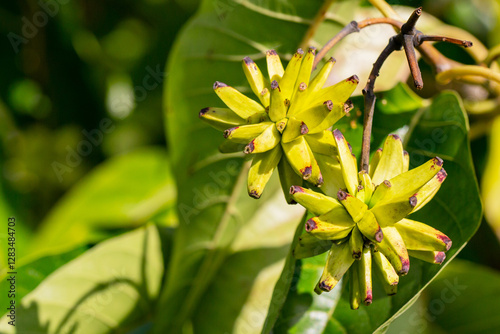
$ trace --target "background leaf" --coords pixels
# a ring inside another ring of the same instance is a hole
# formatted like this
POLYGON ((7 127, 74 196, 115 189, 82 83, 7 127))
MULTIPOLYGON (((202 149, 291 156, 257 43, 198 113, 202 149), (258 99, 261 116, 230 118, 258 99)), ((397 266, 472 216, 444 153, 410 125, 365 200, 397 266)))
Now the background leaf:
POLYGON ((500 306, 500 273, 496 270, 467 261, 457 259, 445 268, 428 287, 416 303, 391 324, 387 333, 392 334, 419 333, 425 334, 430 333, 495 333, 500 331, 500 316, 497 311, 500 306))
POLYGON ((119 328, 123 329, 144 322, 151 311, 160 290, 163 271, 162 247, 157 227, 151 225, 103 242, 54 272, 17 305, 16 327, 8 325, 5 315, 0 321, 0 332, 7 333, 48 332, 53 333, 67 332, 76 333, 107 333, 119 328))
POLYGON ((150 220, 154 220, 169 225, 176 222, 164 215, 174 206, 176 193, 174 182, 170 172, 168 158, 164 150, 153 148, 146 148, 113 158, 96 168, 65 195, 48 215, 42 224, 31 246, 31 256, 36 257, 43 254, 58 252, 70 249, 75 246, 89 242, 95 242, 121 229, 133 228, 144 224, 150 220))

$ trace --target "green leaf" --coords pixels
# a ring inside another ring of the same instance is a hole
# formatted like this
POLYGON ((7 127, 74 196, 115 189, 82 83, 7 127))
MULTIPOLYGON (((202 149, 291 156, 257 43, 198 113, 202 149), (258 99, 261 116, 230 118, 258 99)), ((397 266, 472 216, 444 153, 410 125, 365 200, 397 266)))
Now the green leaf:
MULTIPOLYGON (((468 142, 468 121, 461 102, 456 94, 451 92, 445 92, 434 98, 430 106, 422 109, 416 114, 406 138, 406 148, 410 154, 411 169, 437 155, 443 158, 448 177, 433 200, 418 212, 410 217, 434 227, 448 235, 453 241, 453 246, 447 254, 447 259, 443 265, 433 265, 412 258, 409 275, 401 277, 397 295, 391 297, 385 296, 377 281, 374 282, 374 302, 368 307, 361 306, 357 311, 350 310, 348 291, 344 289, 341 300, 323 313, 333 312, 334 323, 327 325, 325 330, 314 333, 329 333, 330 328, 335 332, 361 333, 384 332, 392 321, 415 301, 419 294, 465 245, 478 228, 482 213, 482 209, 468 142)), ((307 313, 314 308, 314 302, 304 303, 305 300, 314 301, 314 293, 312 289, 307 293, 289 293, 286 301, 274 298, 269 316, 274 316, 276 309, 281 309, 283 305, 301 305, 301 307, 287 307, 295 312, 282 312, 276 324, 288 324, 285 331, 282 327, 279 332, 288 332, 305 333, 299 330, 301 321, 307 321, 307 313)), ((299 281, 308 272, 300 269, 300 260, 295 265, 286 267, 282 275, 289 275, 298 270, 301 274, 299 281)), ((275 291, 286 289, 286 285, 280 282, 275 286, 275 291)))
POLYGON ((500 307, 500 272, 474 263, 457 259, 444 269, 429 286, 415 304, 391 324, 387 333, 392 334, 399 333, 458 333, 462 334, 483 333, 500 333, 500 315, 497 311, 500 307))
POLYGON ((288 253, 298 224, 301 231, 304 221, 300 219, 304 211, 300 206, 286 207, 283 196, 279 191, 272 198, 265 202, 253 218, 242 227, 230 249, 226 258, 200 301, 192 320, 195 333, 216 334, 223 332, 233 333, 258 332, 263 327, 274 286, 279 279, 284 266, 284 260, 288 253))
POLYGON ((162 247, 157 227, 151 225, 106 241, 98 245, 54 272, 35 289, 21 300, 16 309, 16 327, 8 325, 6 315, 0 321, 0 333, 10 333, 47 332, 52 333, 70 332, 75 333, 107 333, 128 327, 132 328, 146 321, 159 294, 163 272, 162 247))
MULTIPOLYGON (((46 256, 20 266, 16 266, 15 273, 16 271, 18 277, 22 277, 23 278, 16 282, 16 299, 20 300, 27 294, 33 290, 49 275, 57 269, 86 251, 86 247, 79 247, 70 251, 50 256, 46 256)), ((6 267, 4 271, 0 276, 0 291, 9 291, 10 282, 5 279, 10 276, 6 273, 9 271, 6 267)))
POLYGON ((56 205, 44 220, 31 246, 31 256, 36 257, 46 254, 61 252, 85 243, 98 241, 115 230, 140 226, 151 220, 157 221, 161 224, 165 224, 165 212, 174 206, 176 191, 170 171, 168 158, 164 150, 152 148, 138 150, 124 155, 112 158, 99 166, 69 191, 56 205))
POLYGON ((174 172, 179 189, 178 208, 180 224, 175 237, 173 256, 166 279, 166 287, 159 304, 160 317, 156 320, 157 332, 162 332, 167 329, 175 333, 191 316, 227 256, 231 255, 230 247, 241 227, 254 217, 258 208, 280 190, 276 182, 267 186, 263 196, 259 201, 249 198, 246 192, 247 165, 243 168, 242 155, 221 155, 217 149, 223 140, 222 134, 198 119, 199 110, 208 106, 224 106, 212 89, 214 81, 222 81, 246 93, 250 91, 240 63, 245 56, 253 57, 261 69, 265 70, 265 51, 274 48, 281 55, 290 55, 296 50, 323 1, 267 2, 239 0, 235 1, 204 0, 197 14, 181 33, 170 56, 167 69, 168 75, 165 94, 165 111, 167 132, 174 172))

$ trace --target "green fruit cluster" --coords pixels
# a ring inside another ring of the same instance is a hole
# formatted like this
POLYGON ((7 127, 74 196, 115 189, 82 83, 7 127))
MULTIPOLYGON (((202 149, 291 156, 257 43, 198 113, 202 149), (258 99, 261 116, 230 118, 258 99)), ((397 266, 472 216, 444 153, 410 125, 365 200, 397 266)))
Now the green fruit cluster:
POLYGON ((242 66, 250 86, 260 103, 244 95, 232 87, 220 82, 215 82, 214 87, 215 92, 228 108, 203 108, 198 116, 215 128, 223 131, 226 140, 219 149, 224 153, 242 151, 251 156, 252 162, 248 176, 248 194, 259 199, 274 170, 278 167, 281 183, 288 201, 291 202, 288 190, 291 185, 302 185, 304 179, 314 186, 338 189, 337 177, 328 177, 332 173, 336 173, 340 170, 339 161, 331 157, 337 152, 330 127, 352 109, 352 103, 347 100, 356 87, 359 81, 356 75, 327 88, 323 87, 335 62, 332 57, 312 80, 311 75, 316 50, 312 47, 305 53, 299 48, 288 64, 285 70, 277 53, 273 50, 268 51, 266 56, 269 79, 265 78, 255 62, 246 56, 243 60, 242 66))
POLYGON ((447 175, 443 167, 443 161, 437 157, 409 171, 409 154, 405 152, 400 138, 396 135, 388 136, 382 149, 377 150, 370 164, 369 172, 358 172, 355 158, 349 150, 349 145, 339 130, 333 131, 343 176, 346 187, 337 192, 337 199, 297 186, 291 187, 290 191, 292 198, 317 216, 310 219, 305 224, 306 233, 302 235, 294 249, 294 256, 299 259, 317 255, 330 250, 323 273, 316 286, 316 292, 330 291, 348 271, 350 275, 351 307, 356 310, 362 301, 366 306, 372 302, 372 262, 388 294, 396 294, 399 277, 408 273, 410 266, 410 256, 432 263, 441 264, 445 258, 445 253, 451 246, 452 242, 445 234, 423 223, 407 219, 407 216, 419 210, 434 197, 447 175))
POLYGON ((261 102, 253 100, 224 83, 216 82, 213 89, 228 108, 206 108, 201 110, 200 117, 217 129, 224 131, 225 142, 219 147, 223 153, 241 150, 251 157, 252 163, 248 175, 248 194, 259 199, 274 169, 278 168, 282 186, 289 203, 299 203, 316 216, 305 223, 305 232, 294 247, 293 254, 298 259, 314 256, 329 251, 327 263, 315 289, 318 294, 333 289, 345 274, 349 273, 351 307, 356 310, 362 302, 368 306, 372 301, 372 268, 380 278, 387 294, 396 294, 400 276, 408 274, 411 256, 432 263, 441 264, 452 243, 446 235, 428 225, 406 218, 410 214, 419 210, 434 197, 447 175, 441 159, 437 157, 409 171, 409 156, 397 134, 388 136, 383 147, 374 153, 367 172, 358 172, 356 159, 349 144, 339 130, 327 130, 353 107, 347 100, 360 80, 353 76, 330 87, 323 88, 334 64, 332 57, 311 81, 315 51, 312 47, 306 54, 300 48, 294 55, 285 70, 275 50, 267 51, 268 81, 248 56, 243 61, 243 69, 252 90, 261 102), (305 179, 311 186, 321 187, 322 193, 302 187, 305 179))

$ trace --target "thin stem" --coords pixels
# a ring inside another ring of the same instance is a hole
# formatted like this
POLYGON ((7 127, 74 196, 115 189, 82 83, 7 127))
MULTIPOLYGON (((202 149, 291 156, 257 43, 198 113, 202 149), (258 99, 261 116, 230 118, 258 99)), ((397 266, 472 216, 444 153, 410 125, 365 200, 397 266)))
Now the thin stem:
POLYGON ((488 68, 474 65, 466 65, 462 66, 455 67, 437 74, 436 81, 441 84, 446 84, 450 81, 454 79, 458 79, 462 77, 471 75, 475 76, 479 76, 500 83, 500 73, 494 71, 488 68))
POLYGON ((388 44, 379 56, 373 66, 366 85, 363 91, 365 101, 364 108, 365 112, 364 117, 364 122, 361 158, 360 165, 360 169, 368 173, 370 150, 370 145, 372 128, 374 109, 376 98, 374 92, 374 87, 376 79, 384 62, 392 52, 400 48, 399 44, 394 37, 390 39, 388 44))
POLYGON ((395 19, 399 19, 400 17, 399 16, 394 10, 386 1, 382 0, 369 0, 370 3, 382 13, 385 17, 389 17, 395 19))
POLYGON ((312 23, 303 38, 300 44, 301 48, 305 49, 309 46, 309 42, 310 40, 315 34, 320 25, 324 20, 326 17, 327 12, 329 8, 334 1, 335 0, 326 0, 325 2, 316 15, 312 23))
POLYGON ((472 47, 473 43, 469 41, 452 38, 448 37, 431 35, 419 35, 415 38, 417 39, 416 43, 420 44, 426 41, 430 41, 445 42, 453 44, 456 44, 467 48, 468 47, 472 47))
POLYGON ((403 45, 409 66, 414 82, 415 87, 419 90, 423 88, 423 81, 416 56, 413 40, 414 36, 412 35, 403 35, 404 37, 403 45))
POLYGON ((403 23, 397 20, 391 18, 383 17, 381 18, 371 18, 363 20, 358 22, 358 27, 361 29, 365 28, 365 27, 377 24, 389 24, 398 29, 402 27, 403 23))
POLYGON ((489 51, 487 56, 483 62, 486 66, 490 66, 493 61, 500 57, 500 44, 494 47, 490 50, 489 51))
POLYGON ((315 68, 320 61, 336 44, 351 33, 358 32, 362 29, 372 25, 381 24, 389 24, 398 29, 400 29, 403 24, 402 22, 389 18, 372 18, 363 20, 359 22, 352 21, 347 25, 331 39, 326 43, 316 56, 314 61, 313 68, 315 68))
POLYGON ((313 69, 315 68, 320 61, 325 56, 327 52, 341 40, 348 35, 354 32, 358 32, 360 30, 356 21, 352 21, 347 25, 340 31, 331 39, 328 41, 318 53, 315 58, 313 65, 313 69))
POLYGON ((420 7, 413 11, 408 20, 401 28, 401 33, 404 34, 413 34, 415 30, 415 26, 422 13, 422 8, 420 7))

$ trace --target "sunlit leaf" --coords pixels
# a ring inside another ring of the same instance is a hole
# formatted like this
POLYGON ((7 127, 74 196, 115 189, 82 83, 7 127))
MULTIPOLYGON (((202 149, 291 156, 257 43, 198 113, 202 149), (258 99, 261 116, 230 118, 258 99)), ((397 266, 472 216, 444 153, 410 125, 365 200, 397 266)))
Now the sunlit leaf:
POLYGON ((163 271, 162 247, 157 227, 151 225, 103 242, 49 275, 38 287, 18 302, 16 310, 16 327, 9 325, 6 315, 0 321, 0 333, 28 333, 32 332, 55 333, 69 332, 74 333, 109 333, 118 329, 123 330, 128 327, 133 328, 138 324, 145 322, 152 309, 160 290, 163 271))

